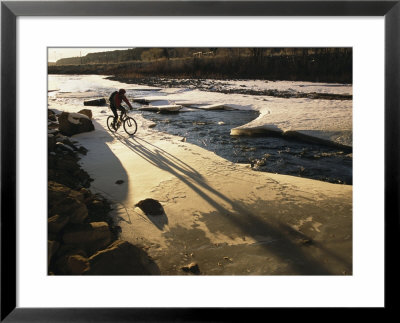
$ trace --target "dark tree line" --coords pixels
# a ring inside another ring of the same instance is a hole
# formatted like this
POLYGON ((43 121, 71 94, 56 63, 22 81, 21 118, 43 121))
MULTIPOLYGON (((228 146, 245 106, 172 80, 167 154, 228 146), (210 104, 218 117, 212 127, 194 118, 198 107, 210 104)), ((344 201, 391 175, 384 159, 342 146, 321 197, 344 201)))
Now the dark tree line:
POLYGON ((55 64, 60 65, 99 64, 108 64, 135 61, 149 61, 161 59, 167 59, 188 58, 193 57, 197 53, 203 53, 215 57, 220 56, 229 58, 240 57, 253 57, 254 60, 262 62, 262 58, 274 56, 304 56, 330 54, 344 54, 351 55, 351 48, 243 48, 239 47, 235 48, 205 48, 134 48, 126 50, 119 50, 87 54, 86 56, 60 59, 55 64))
POLYGON ((49 73, 74 74, 98 74, 113 75, 123 78, 160 77, 183 78, 217 78, 222 79, 233 78, 244 78, 255 79, 312 81, 352 83, 352 48, 347 48, 137 48, 133 49, 88 54, 84 57, 66 59, 58 61, 56 65, 49 65, 48 69, 49 73))

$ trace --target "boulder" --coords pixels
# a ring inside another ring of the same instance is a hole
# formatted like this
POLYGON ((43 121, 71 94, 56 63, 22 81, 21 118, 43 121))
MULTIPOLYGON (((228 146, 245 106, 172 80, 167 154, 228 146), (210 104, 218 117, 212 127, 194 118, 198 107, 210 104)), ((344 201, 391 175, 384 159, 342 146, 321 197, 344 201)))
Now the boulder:
POLYGON ((56 116, 55 112, 49 109, 48 110, 48 120, 52 121, 56 121, 56 116))
POLYGON ((80 192, 79 192, 59 183, 53 181, 49 181, 48 184, 48 205, 50 210, 54 205, 55 205, 62 201, 64 199, 68 197, 70 197, 78 200, 82 202, 84 201, 84 195, 80 192))
POLYGON ((84 105, 87 106, 102 106, 106 105, 106 99, 104 98, 99 98, 101 99, 90 100, 84 101, 84 105))
POLYGON ((87 258, 81 255, 70 255, 66 257, 66 270, 69 274, 76 275, 81 275, 86 271, 88 270, 90 266, 89 262, 87 258))
POLYGON ((59 239, 58 235, 54 233, 48 232, 48 240, 55 241, 59 240, 59 239))
POLYGON ((81 188, 79 191, 80 195, 81 193, 84 199, 85 204, 86 204, 90 201, 91 201, 93 196, 90 190, 86 188, 81 188))
POLYGON ((113 226, 112 223, 113 222, 108 214, 110 210, 110 206, 109 202, 105 200, 99 199, 97 195, 92 195, 92 197, 87 199, 86 204, 88 209, 89 215, 87 219, 87 222, 106 222, 113 226))
POLYGON ((89 201, 88 200, 87 206, 90 211, 94 213, 102 213, 103 211, 108 209, 106 205, 105 205, 103 201, 93 198, 89 201))
POLYGON ((83 109, 81 110, 77 113, 83 114, 89 117, 89 119, 92 119, 92 111, 89 109, 83 109))
POLYGON ((66 142, 64 141, 69 140, 69 137, 66 136, 61 134, 62 133, 58 133, 56 136, 56 141, 59 142, 66 142))
POLYGON ((49 265, 52 259, 52 258, 58 249, 59 247, 59 243, 56 241, 48 240, 48 263, 49 265))
POLYGON ((75 155, 71 154, 64 154, 61 158, 58 156, 56 164, 57 169, 62 172, 66 175, 71 177, 72 174, 73 176, 75 172, 81 168, 77 162, 78 160, 75 155))
POLYGON ((52 132, 54 131, 56 134, 58 131, 58 127, 59 127, 57 122, 48 122, 48 130, 52 132))
POLYGON ((48 159, 49 163, 48 180, 57 182, 67 186, 75 190, 79 190, 83 187, 89 187, 92 180, 88 174, 82 169, 78 163, 78 158, 68 153, 57 154, 56 156, 50 156, 51 152, 48 159))
POLYGON ((70 226, 65 230, 63 237, 63 241, 68 244, 76 245, 85 244, 91 244, 95 242, 100 241, 105 243, 105 241, 111 242, 111 232, 109 227, 106 222, 92 222, 90 223, 84 223, 76 225, 70 226))
POLYGON ((79 271, 77 267, 80 265, 76 263, 81 263, 85 261, 80 261, 87 258, 87 253, 80 249, 75 246, 61 244, 57 252, 57 257, 53 263, 53 268, 57 274, 67 275, 68 274, 72 274, 71 269, 75 272, 79 271), (68 258, 75 257, 72 261, 68 258))
MULTIPOLYGON (((50 152, 48 155, 48 171, 54 171, 53 167, 54 168, 56 166, 57 158, 56 154, 54 152, 50 152)), ((50 174, 47 175, 49 175, 48 177, 49 181, 51 179, 50 174)))
POLYGON ((69 217, 65 215, 61 215, 57 214, 48 219, 48 232, 56 234, 60 232, 66 225, 69 221, 69 217))
POLYGON ((94 126, 92 122, 89 117, 83 114, 75 113, 62 112, 58 119, 59 123, 59 130, 63 135, 70 136, 84 132, 94 131, 94 126))
POLYGON ((148 199, 142 200, 138 202, 135 206, 140 208, 146 215, 153 215, 151 216, 158 215, 162 215, 164 214, 164 210, 161 204, 156 200, 149 198, 148 199))
POLYGON ((56 146, 56 139, 54 135, 52 134, 48 134, 48 152, 50 152, 54 151, 54 150, 56 146))
POLYGON ((57 152, 58 151, 60 151, 64 153, 65 154, 69 154, 73 156, 74 156, 75 153, 73 148, 68 145, 65 144, 61 142, 57 142, 56 145, 57 152))
POLYGON ((77 149, 75 145, 71 140, 70 138, 61 134, 57 134, 56 136, 56 140, 57 144, 61 143, 75 150, 77 149))
POLYGON ((80 147, 76 150, 81 154, 86 155, 88 151, 85 147, 81 146, 78 146, 80 147))
POLYGON ((86 205, 78 199, 68 196, 60 201, 60 202, 54 205, 50 210, 49 215, 53 216, 57 214, 63 216, 67 216, 70 223, 81 223, 85 220, 88 215, 88 211, 86 205))
POLYGON ((142 249, 126 241, 120 240, 116 240, 106 249, 97 252, 89 258, 90 267, 91 268, 84 273, 88 275, 159 275, 160 273, 158 266, 154 262, 142 249))

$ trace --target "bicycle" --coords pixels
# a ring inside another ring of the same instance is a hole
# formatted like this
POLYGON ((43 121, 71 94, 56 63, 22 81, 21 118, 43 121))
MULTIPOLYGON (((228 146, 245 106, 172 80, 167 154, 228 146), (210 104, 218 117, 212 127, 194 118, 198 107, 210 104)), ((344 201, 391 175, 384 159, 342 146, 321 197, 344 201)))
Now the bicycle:
POLYGON ((114 116, 113 115, 108 117, 107 120, 107 126, 110 131, 110 132, 114 133, 115 132, 120 128, 121 124, 122 124, 125 131, 128 135, 133 135, 136 133, 137 129, 137 124, 135 120, 131 117, 129 117, 128 118, 126 109, 125 108, 119 117, 118 115, 118 119, 116 123, 115 128, 112 125, 112 124, 114 120, 114 116))

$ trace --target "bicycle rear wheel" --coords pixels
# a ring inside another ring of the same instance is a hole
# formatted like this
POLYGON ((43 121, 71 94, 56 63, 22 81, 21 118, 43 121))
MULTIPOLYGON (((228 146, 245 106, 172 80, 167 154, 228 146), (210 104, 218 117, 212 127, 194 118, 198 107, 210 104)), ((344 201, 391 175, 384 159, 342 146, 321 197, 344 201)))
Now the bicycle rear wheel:
POLYGON ((133 135, 136 133, 137 129, 137 125, 136 121, 132 118, 131 117, 127 117, 124 121, 123 125, 125 132, 129 135, 133 135))
POLYGON ((107 126, 111 133, 112 131, 112 133, 116 131, 115 130, 112 126, 113 120, 114 122, 114 118, 113 116, 109 116, 107 119, 107 126))

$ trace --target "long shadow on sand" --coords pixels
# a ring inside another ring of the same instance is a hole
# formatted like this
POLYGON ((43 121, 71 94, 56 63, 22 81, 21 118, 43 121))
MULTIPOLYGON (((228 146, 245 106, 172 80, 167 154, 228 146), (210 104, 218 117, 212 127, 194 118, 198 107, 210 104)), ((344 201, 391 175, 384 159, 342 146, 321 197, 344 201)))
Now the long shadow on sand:
MULTIPOLYGON (((290 233, 285 226, 279 225, 276 221, 269 223, 255 214, 251 213, 240 204, 230 199, 220 192, 216 190, 207 183, 205 178, 189 165, 161 148, 141 138, 126 138, 120 137, 117 139, 139 156, 155 166, 173 175, 188 186, 218 211, 220 215, 241 229, 244 233, 255 238, 260 235, 268 235, 276 242, 263 246, 270 252, 274 253, 275 256, 283 260, 288 259, 296 259, 290 264, 293 272, 302 275, 326 275, 333 274, 329 268, 325 265, 305 252, 294 240, 290 233), (212 195, 216 196, 231 206, 234 212, 229 210, 225 208, 212 197, 212 195), (236 216, 232 216, 233 212, 236 216)), ((343 265, 350 266, 345 260, 343 265)))
MULTIPOLYGON (((125 208, 125 206, 117 201, 122 201, 126 199, 128 192, 128 182, 129 180, 127 172, 115 154, 110 148, 108 144, 115 139, 103 126, 93 119, 92 121, 95 127, 95 136, 93 132, 83 133, 75 136, 82 144, 84 146, 90 147, 86 157, 83 159, 83 163, 91 166, 87 167, 93 171, 89 174, 96 180, 91 185, 93 189, 99 192, 112 202, 117 203, 117 208, 125 208), (121 184, 117 184, 118 179, 124 182, 121 184)), ((131 223, 128 212, 126 212, 127 218, 120 218, 120 220, 131 223)))

